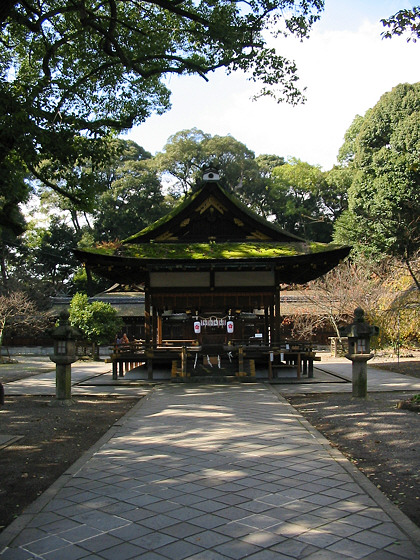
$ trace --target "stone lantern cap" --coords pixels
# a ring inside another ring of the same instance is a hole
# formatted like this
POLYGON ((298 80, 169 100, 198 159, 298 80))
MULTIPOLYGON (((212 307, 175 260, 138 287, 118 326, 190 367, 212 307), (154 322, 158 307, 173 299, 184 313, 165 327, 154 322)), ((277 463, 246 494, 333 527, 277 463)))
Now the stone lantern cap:
POLYGON ((379 329, 377 326, 373 326, 366 322, 364 316, 364 311, 360 306, 354 310, 354 321, 351 325, 341 328, 340 331, 343 336, 347 336, 351 338, 369 338, 372 336, 379 334, 379 329))
POLYGON ((69 323, 69 313, 66 311, 61 311, 59 318, 59 325, 52 330, 51 335, 52 338, 58 340, 73 340, 82 338, 82 334, 80 330, 76 327, 71 326, 69 323))

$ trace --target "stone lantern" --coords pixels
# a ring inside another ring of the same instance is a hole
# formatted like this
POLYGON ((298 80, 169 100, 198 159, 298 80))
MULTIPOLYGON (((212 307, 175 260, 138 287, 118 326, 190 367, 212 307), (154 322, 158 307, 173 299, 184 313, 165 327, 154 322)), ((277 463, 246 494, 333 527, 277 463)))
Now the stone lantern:
POLYGON ((54 343, 54 354, 50 356, 50 360, 56 363, 56 399, 49 404, 54 405, 70 406, 74 403, 71 397, 71 364, 77 360, 76 351, 76 340, 82 337, 79 329, 71 326, 68 321, 69 315, 66 311, 60 314, 59 324, 51 333, 54 343))
POLYGON ((374 355, 370 351, 370 341, 371 337, 379 333, 379 327, 372 326, 365 322, 363 309, 359 307, 354 310, 354 322, 350 325, 341 329, 341 334, 348 337, 348 353, 345 357, 352 361, 352 393, 354 397, 361 397, 363 398, 367 396, 367 361, 371 359, 374 355))

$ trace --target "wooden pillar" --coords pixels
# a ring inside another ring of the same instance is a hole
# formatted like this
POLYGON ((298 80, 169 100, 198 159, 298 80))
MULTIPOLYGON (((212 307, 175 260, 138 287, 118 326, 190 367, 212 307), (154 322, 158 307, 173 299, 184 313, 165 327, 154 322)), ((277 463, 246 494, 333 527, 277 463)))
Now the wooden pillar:
POLYGON ((274 304, 271 304, 270 307, 270 345, 272 346, 274 345, 275 337, 275 330, 274 311, 274 304))
POLYGON ((182 346, 181 355, 181 376, 183 377, 187 377, 187 351, 185 346, 182 346))
POLYGON ((280 287, 276 284, 275 295, 275 336, 274 343, 279 345, 280 341, 280 326, 281 322, 280 309, 280 287))
POLYGON ((162 312, 160 308, 158 311, 157 309, 157 344, 160 345, 162 344, 162 312))
POLYGON ((151 323, 151 300, 149 291, 147 286, 145 286, 145 313, 144 311, 145 319, 145 352, 147 368, 148 376, 148 380, 153 380, 153 351, 151 347, 152 340, 151 323))
POLYGON ((238 375, 240 376, 244 375, 244 351, 243 346, 239 346, 238 351, 238 375))
POLYGON ((155 307, 152 307, 151 319, 152 329, 152 341, 153 345, 157 345, 158 343, 158 328, 157 311, 155 307))
POLYGON ((264 339, 266 344, 270 344, 269 335, 269 319, 268 308, 266 305, 264 308, 264 339))
POLYGON ((150 347, 151 343, 151 305, 150 294, 147 288, 145 286, 145 308, 144 312, 145 330, 145 344, 146 348, 150 347))

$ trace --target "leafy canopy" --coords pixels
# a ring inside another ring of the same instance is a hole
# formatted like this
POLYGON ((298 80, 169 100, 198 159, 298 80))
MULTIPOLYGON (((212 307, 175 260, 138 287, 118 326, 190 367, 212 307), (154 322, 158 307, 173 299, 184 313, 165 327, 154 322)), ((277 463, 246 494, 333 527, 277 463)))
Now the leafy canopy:
POLYGON ((356 131, 349 149, 344 151, 350 167, 354 171, 353 180, 348 192, 349 198, 349 208, 336 223, 336 241, 353 244, 355 252, 376 261, 391 256, 403 259, 409 267, 420 246, 420 166, 419 161, 420 139, 420 83, 415 84, 400 84, 391 91, 383 95, 375 107, 367 111, 362 121, 358 116, 356 126, 352 125, 351 130, 356 131))
POLYGON ((300 102, 303 94, 297 89, 296 65, 267 46, 267 32, 291 34, 304 39, 323 8, 324 0, 254 0, 247 2, 224 0, 179 1, 157 0, 105 0, 99 3, 89 0, 31 0, 19 1, 3 0, 0 9, 0 164, 2 191, 12 187, 26 168, 41 181, 80 205, 88 205, 93 202, 87 194, 91 177, 82 173, 72 184, 69 177, 63 184, 61 178, 64 171, 77 165, 82 169, 90 161, 93 167, 106 160, 108 153, 107 136, 141 123, 153 112, 162 113, 170 107, 169 92, 165 79, 172 74, 195 74, 207 79, 208 74, 221 67, 228 72, 239 70, 248 74, 250 79, 262 83, 261 95, 275 95, 279 101, 300 102))
POLYGON ((408 33, 407 41, 411 40, 415 43, 419 37, 420 39, 420 6, 415 6, 410 9, 402 9, 392 16, 386 19, 381 20, 382 24, 387 28, 383 33, 383 38, 390 38, 394 36, 400 36, 408 33))
POLYGON ((99 301, 94 301, 90 304, 87 294, 78 293, 73 296, 70 305, 70 324, 80 329, 89 341, 98 345, 110 343, 114 340, 116 334, 122 326, 122 322, 121 318, 117 316, 116 310, 108 303, 99 301))

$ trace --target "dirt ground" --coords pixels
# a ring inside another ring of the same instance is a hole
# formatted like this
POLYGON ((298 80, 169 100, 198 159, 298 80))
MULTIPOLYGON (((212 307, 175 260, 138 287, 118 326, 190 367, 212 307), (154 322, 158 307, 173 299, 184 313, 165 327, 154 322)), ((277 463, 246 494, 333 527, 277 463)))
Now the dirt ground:
MULTIPOLYGON (((112 425, 134 405, 137 400, 119 397, 77 397, 77 406, 70 408, 48 406, 50 397, 6 396, 5 403, 0 409, 0 434, 13 434, 19 439, 0 449, 0 471, 2 475, 0 486, 0 531, 5 527, 45 490, 76 460, 98 440, 112 425)), ((420 527, 420 413, 396 408, 397 402, 411 395, 406 393, 370 393, 368 399, 354 399, 348 394, 311 395, 288 398, 292 405, 302 414, 363 472, 409 517, 420 527)), ((400 363, 399 372, 420 377, 420 361, 412 356, 400 363)), ((374 360, 378 366, 396 371, 398 364, 379 357, 374 360)), ((12 380, 10 375, 3 373, 0 365, 0 381, 6 382, 12 380)), ((36 372, 19 368, 21 377, 31 375, 36 372)))

